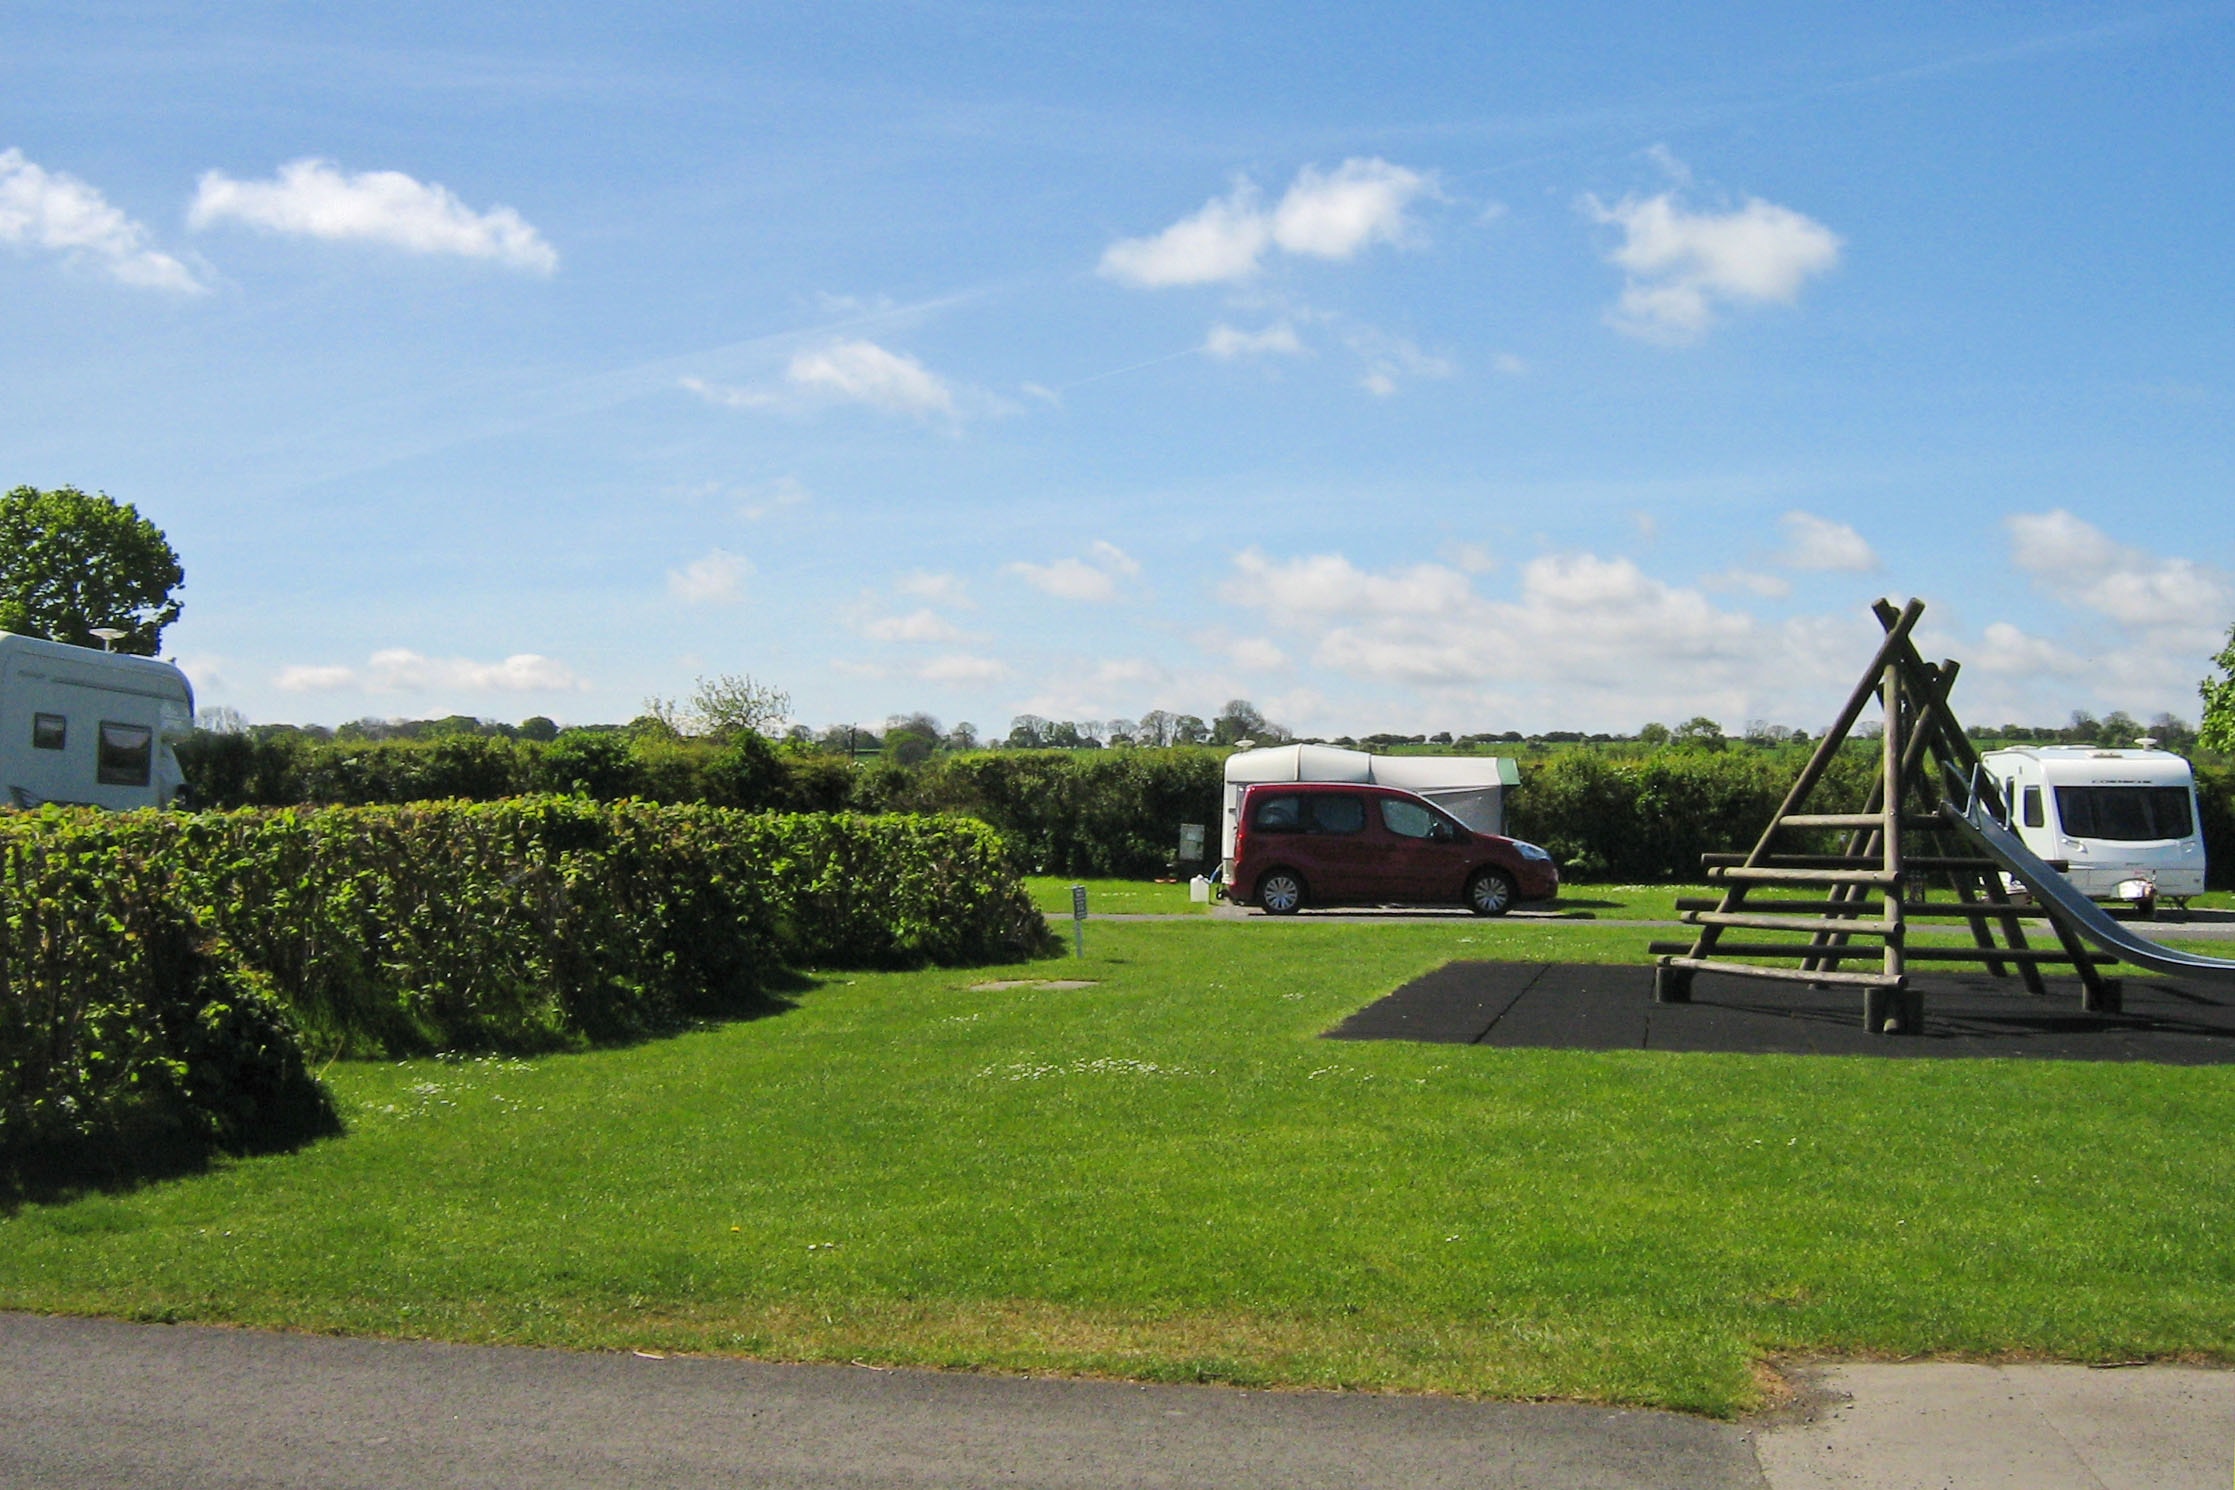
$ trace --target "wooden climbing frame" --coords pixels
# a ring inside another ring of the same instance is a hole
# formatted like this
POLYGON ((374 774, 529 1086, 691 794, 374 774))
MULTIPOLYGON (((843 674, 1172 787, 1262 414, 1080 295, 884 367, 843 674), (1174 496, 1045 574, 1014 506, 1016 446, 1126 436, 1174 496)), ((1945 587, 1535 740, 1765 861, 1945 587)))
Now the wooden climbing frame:
POLYGON ((1751 851, 1703 855, 1706 873, 1721 894, 1677 901, 1683 921, 1700 929, 1691 942, 1656 942, 1655 995, 1660 1002, 1689 1002, 1693 976, 1700 971, 1861 991, 1865 1025, 1875 1033, 1915 1033, 1922 1027, 1922 993, 1911 981, 1912 964, 1977 963, 1998 976, 2018 975, 2031 993, 2043 993, 2042 965, 2071 965, 2082 982, 2083 1009, 2115 1012, 2120 990, 2099 968, 2114 959, 2086 948, 2060 919, 2049 918, 2057 946, 2032 947, 1995 862, 1969 850, 1934 810, 1948 778, 1995 790, 1947 700, 1959 664, 1925 662, 1911 639, 1924 603, 1914 599, 1898 610, 1884 599, 1872 607, 1885 632, 1877 653, 1751 851), (1811 799, 1874 697, 1884 718, 1874 783, 1859 811, 1810 811, 1811 799), (1972 945, 1911 944, 1911 924, 1945 924, 1952 919, 1968 924, 1972 945), (1954 900, 1928 898, 1934 887, 1953 890, 1954 900))

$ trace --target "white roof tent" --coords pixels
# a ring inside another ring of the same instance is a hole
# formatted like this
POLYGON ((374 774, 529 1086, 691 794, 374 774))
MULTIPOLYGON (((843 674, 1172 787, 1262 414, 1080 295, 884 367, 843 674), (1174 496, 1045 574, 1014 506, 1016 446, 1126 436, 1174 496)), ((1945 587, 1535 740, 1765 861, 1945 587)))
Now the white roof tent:
POLYGON ((1513 758, 1481 756, 1385 756, 1321 745, 1299 744, 1237 752, 1225 761, 1222 860, 1232 862, 1241 787, 1255 783, 1299 781, 1374 784, 1407 790, 1433 802, 1471 829, 1500 835, 1504 832, 1503 792, 1519 783, 1518 763, 1513 758))

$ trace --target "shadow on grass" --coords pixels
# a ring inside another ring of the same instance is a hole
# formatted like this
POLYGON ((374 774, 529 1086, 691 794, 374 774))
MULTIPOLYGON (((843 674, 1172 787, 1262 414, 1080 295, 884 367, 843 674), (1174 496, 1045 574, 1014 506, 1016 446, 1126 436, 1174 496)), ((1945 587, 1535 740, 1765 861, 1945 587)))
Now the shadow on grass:
POLYGON ((1562 914, 1575 913, 1575 919, 1593 919, 1592 913, 1601 910, 1625 909, 1625 902, 1600 899, 1588 899, 1562 895, 1557 900, 1527 904, 1522 908, 1547 910, 1562 914))
POLYGON ((314 1085, 287 1093, 282 1104, 222 1137, 212 1135, 207 1119, 167 1103, 145 1103, 102 1131, 62 1135, 0 1152, 0 1216, 12 1216, 25 1206, 62 1204, 92 1195, 126 1193, 153 1183, 204 1173, 224 1159, 290 1151, 344 1131, 337 1113, 324 1088, 314 1085))

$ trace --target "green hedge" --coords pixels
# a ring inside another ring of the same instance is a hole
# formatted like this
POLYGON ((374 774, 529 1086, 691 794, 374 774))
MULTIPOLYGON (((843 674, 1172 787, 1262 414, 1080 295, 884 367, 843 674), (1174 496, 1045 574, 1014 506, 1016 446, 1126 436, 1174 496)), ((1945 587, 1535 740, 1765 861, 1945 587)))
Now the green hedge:
POLYGON ((0 817, 0 1125, 0 1147, 50 1133, 62 1119, 110 1127, 148 1095, 206 1114, 216 1137, 256 1124, 257 1109, 226 1119, 228 1094, 284 1083, 285 1072, 205 1076, 261 1040, 278 1056, 397 1055, 443 1049, 543 1050, 631 1038, 755 1004, 786 969, 1010 961, 1052 951, 1053 937, 1006 865, 999 838, 980 823, 950 818, 755 815, 718 808, 544 796, 497 802, 191 814, 113 814, 60 809, 0 817))
MULTIPOLYGON (((206 802, 271 804, 314 801, 397 802, 437 796, 502 797, 535 790, 788 810, 964 814, 1000 829, 1015 868, 1050 874, 1144 876, 1161 872, 1172 858, 1181 823, 1219 824, 1224 752, 1216 749, 1010 750, 943 755, 911 768, 880 762, 854 767, 839 756, 774 748, 756 739, 724 748, 702 741, 636 739, 611 731, 569 731, 548 744, 482 737, 320 745, 288 737, 198 736, 184 751, 189 776, 206 802)), ((1632 882, 1698 878, 1700 853, 1750 846, 1810 752, 1807 747, 1705 749, 1675 745, 1643 755, 1579 749, 1522 757, 1522 783, 1511 799, 1508 829, 1551 848, 1570 879, 1632 882)), ((2214 886, 2235 886, 2235 768, 2202 764, 2196 773, 2214 886)), ((1877 763, 1875 744, 1856 740, 1844 750, 1817 804, 1822 811, 1859 803, 1877 763)))
POLYGON ((72 1154, 101 1139, 176 1133, 235 1151, 333 1128, 333 1109, 307 1069, 292 1021, 267 982, 198 926, 164 873, 121 835, 72 831, 49 819, 0 843, 0 1159, 27 1153, 72 1154))

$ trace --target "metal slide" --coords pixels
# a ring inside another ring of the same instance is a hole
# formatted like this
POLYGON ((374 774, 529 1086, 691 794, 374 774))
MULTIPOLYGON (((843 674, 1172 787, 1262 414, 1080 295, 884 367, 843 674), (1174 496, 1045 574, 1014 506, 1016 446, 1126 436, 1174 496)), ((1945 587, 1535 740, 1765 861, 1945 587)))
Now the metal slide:
POLYGON ((1982 792, 1972 791, 1964 808, 1944 800, 1940 810, 1943 818, 1966 835, 1982 851, 2026 884, 2037 902, 2035 909, 2064 922, 2083 937, 2125 962, 2164 974, 2201 976, 2235 984, 2235 961, 2211 958, 2169 948, 2137 935, 2079 891, 2067 877, 2033 854, 2017 836, 1989 815, 1982 792))

